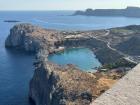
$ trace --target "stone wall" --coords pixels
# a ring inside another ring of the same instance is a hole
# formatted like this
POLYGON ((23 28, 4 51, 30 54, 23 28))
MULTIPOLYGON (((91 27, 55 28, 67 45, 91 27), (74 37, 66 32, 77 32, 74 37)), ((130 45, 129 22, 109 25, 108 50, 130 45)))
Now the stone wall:
POLYGON ((132 71, 128 72, 129 73, 125 76, 114 85, 113 88, 112 88, 107 91, 94 101, 91 105, 140 105, 140 64, 138 64, 132 71))

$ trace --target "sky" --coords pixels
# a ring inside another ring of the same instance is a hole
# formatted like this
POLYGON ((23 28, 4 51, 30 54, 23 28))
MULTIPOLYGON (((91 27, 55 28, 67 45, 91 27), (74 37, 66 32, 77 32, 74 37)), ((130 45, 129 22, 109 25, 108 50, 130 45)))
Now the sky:
POLYGON ((128 6, 136 6, 140 7, 140 0, 0 0, 0 10, 83 10, 88 8, 99 9, 104 9, 109 8, 114 9, 118 8, 118 9, 122 8, 126 8, 128 6))

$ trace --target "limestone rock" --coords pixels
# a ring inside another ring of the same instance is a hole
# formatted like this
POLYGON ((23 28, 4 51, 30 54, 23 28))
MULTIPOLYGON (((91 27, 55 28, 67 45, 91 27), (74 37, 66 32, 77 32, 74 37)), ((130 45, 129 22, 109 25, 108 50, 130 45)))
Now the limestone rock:
POLYGON ((49 47, 53 46, 54 43, 59 39, 59 35, 57 35, 57 32, 53 30, 52 32, 52 30, 48 30, 41 28, 37 26, 34 26, 30 24, 17 24, 19 25, 15 25, 10 31, 10 34, 6 40, 5 45, 7 47, 15 47, 29 52, 29 51, 33 52, 37 52, 38 50, 42 48, 46 48, 47 49, 49 47))

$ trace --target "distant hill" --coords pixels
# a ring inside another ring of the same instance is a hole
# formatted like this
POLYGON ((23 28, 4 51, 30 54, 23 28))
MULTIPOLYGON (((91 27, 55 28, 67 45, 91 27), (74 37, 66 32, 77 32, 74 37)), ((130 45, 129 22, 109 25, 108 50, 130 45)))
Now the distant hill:
POLYGON ((140 8, 138 7, 128 7, 124 9, 94 9, 96 10, 91 9, 87 9, 84 11, 77 11, 72 15, 78 15, 93 16, 118 16, 131 17, 135 17, 140 18, 140 8))

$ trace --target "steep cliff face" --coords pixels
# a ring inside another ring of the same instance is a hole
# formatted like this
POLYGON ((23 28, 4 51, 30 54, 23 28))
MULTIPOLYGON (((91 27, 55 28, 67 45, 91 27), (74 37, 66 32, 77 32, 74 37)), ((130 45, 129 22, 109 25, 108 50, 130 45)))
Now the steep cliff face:
POLYGON ((51 31, 53 30, 48 30, 41 28, 37 26, 34 26, 30 24, 18 24, 20 25, 16 25, 10 30, 10 34, 6 40, 5 45, 7 47, 12 47, 16 48, 15 47, 29 52, 29 51, 33 52, 37 52, 40 48, 44 48, 51 49, 47 47, 54 47, 54 43, 58 40, 60 40, 59 34, 58 36, 57 33, 55 30, 51 31))
POLYGON ((63 68, 55 64, 50 63, 47 61, 45 62, 37 62, 35 65, 36 69, 33 77, 30 83, 30 91, 29 95, 32 100, 37 104, 35 105, 89 105, 92 100, 92 92, 93 94, 92 83, 93 85, 95 81, 94 76, 87 73, 82 72, 71 65, 69 65, 63 68))
POLYGON ((6 47, 15 47, 26 50, 27 51, 34 51, 38 49, 39 47, 39 43, 36 38, 34 38, 28 34, 32 33, 32 32, 36 29, 29 24, 24 24, 26 25, 19 25, 15 26, 10 30, 10 34, 7 39, 5 43, 6 47))
POLYGON ((56 86, 56 84, 59 80, 59 79, 56 74, 55 75, 53 71, 49 71, 48 67, 46 70, 45 68, 45 64, 43 63, 39 63, 35 66, 37 66, 33 77, 30 83, 30 90, 29 94, 30 98, 34 101, 36 105, 51 105, 52 97, 52 95, 56 86))

